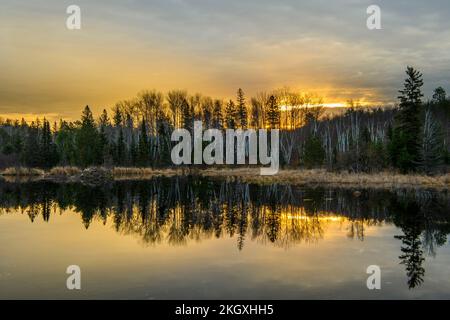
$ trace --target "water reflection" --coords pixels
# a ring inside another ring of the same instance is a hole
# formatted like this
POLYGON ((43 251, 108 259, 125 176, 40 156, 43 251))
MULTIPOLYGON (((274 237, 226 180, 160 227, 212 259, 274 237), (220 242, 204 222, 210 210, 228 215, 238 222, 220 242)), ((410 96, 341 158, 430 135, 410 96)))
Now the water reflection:
POLYGON ((303 242, 318 242, 326 235, 328 223, 338 223, 347 230, 347 237, 364 241, 366 227, 393 223, 402 232, 394 237, 401 242, 400 263, 404 264, 409 288, 414 288, 423 283, 425 274, 424 263, 426 255, 435 256, 437 247, 446 244, 450 228, 450 198, 446 192, 437 193, 429 191, 364 191, 360 194, 349 191, 316 189, 308 190, 287 185, 258 186, 238 183, 216 182, 207 180, 182 178, 166 179, 161 178, 150 181, 118 182, 96 188, 73 184, 62 185, 36 182, 24 184, 0 183, 0 215, 18 211, 28 215, 31 223, 40 217, 50 223, 53 215, 71 210, 79 213, 86 230, 94 220, 100 220, 105 224, 110 218, 116 231, 122 234, 138 236, 147 245, 166 243, 176 246, 186 244, 190 241, 199 241, 213 238, 232 237, 237 239, 236 250, 244 250, 246 242, 253 241, 263 244, 289 248, 303 242))

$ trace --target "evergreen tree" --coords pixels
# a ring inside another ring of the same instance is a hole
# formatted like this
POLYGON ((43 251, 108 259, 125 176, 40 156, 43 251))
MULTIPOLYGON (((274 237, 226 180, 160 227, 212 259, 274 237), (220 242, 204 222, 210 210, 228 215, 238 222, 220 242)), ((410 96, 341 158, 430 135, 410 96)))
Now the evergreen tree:
POLYGON ((212 124, 213 128, 219 129, 223 128, 224 124, 222 109, 222 101, 218 100, 215 100, 214 103, 213 111, 213 115, 212 124))
POLYGON ((247 107, 245 101, 244 93, 242 89, 240 87, 237 92, 237 124, 238 124, 240 128, 245 129, 248 127, 248 116, 247 107))
POLYGON ((307 168, 311 168, 315 166, 319 166, 323 164, 325 157, 325 151, 319 138, 315 135, 311 135, 305 140, 304 153, 304 163, 307 168))
POLYGON ((60 122, 59 129, 56 135, 56 146, 59 156, 59 160, 62 165, 71 165, 75 164, 77 152, 76 153, 75 136, 75 132, 74 128, 72 124, 61 120, 60 122))
POLYGON ((446 91, 441 87, 439 87, 435 89, 433 95, 433 102, 438 103, 440 103, 445 102, 446 98, 446 91))
POLYGON ((23 160, 26 164, 28 166, 32 167, 36 167, 40 166, 40 154, 38 146, 39 146, 39 129, 38 125, 33 121, 28 129, 27 136, 23 158, 23 160))
POLYGON ((232 129, 236 128, 236 114, 237 114, 235 105, 233 101, 231 100, 227 103, 225 111, 225 120, 227 128, 232 129))
POLYGON ((57 152, 56 147, 52 139, 52 135, 49 122, 44 118, 43 122, 43 126, 39 144, 40 158, 40 166, 44 168, 50 168, 56 165, 58 160, 57 152))
POLYGON ((23 150, 24 144, 22 133, 22 127, 21 130, 16 130, 13 134, 11 138, 12 142, 12 149, 15 154, 21 154, 23 150))
POLYGON ((269 99, 267 114, 267 120, 269 125, 271 129, 274 129, 279 128, 280 122, 280 112, 279 108, 277 104, 276 97, 272 94, 269 99))
MULTIPOLYGON (((105 128, 110 125, 110 120, 107 112, 105 108, 102 112, 101 117, 100 115, 99 122, 100 126, 104 126, 105 128)), ((121 121, 120 119, 119 121, 121 121)))
POLYGON ((98 154, 100 158, 97 162, 101 163, 105 163, 109 157, 109 143, 107 133, 107 127, 110 126, 110 121, 106 110, 104 109, 99 119, 99 127, 100 131, 99 134, 99 147, 98 154))
POLYGON ((113 119, 114 123, 115 126, 118 127, 122 125, 123 119, 122 114, 119 107, 117 106, 116 106, 113 111, 114 113, 113 119))
POLYGON ((421 99, 423 96, 421 89, 423 85, 422 74, 418 71, 411 67, 407 67, 406 73, 407 77, 404 84, 404 89, 399 91, 401 95, 399 96, 400 104, 398 113, 395 120, 390 147, 390 154, 391 160, 394 166, 400 169, 404 172, 416 169, 420 156, 420 135, 421 127, 420 114, 422 102, 421 99))
POLYGON ((81 120, 81 127, 77 130, 76 139, 76 146, 78 154, 78 163, 84 167, 95 164, 98 164, 99 154, 98 146, 99 144, 99 137, 93 116, 89 106, 86 106, 82 113, 81 120))

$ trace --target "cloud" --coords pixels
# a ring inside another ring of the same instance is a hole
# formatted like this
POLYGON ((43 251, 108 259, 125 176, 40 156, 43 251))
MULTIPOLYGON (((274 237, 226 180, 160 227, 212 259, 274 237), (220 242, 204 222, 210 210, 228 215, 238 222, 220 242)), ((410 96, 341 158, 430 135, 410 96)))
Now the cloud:
POLYGON ((224 97, 233 97, 237 87, 243 87, 249 94, 286 85, 305 90, 317 90, 332 100, 358 97, 380 101, 393 101, 404 77, 403 72, 407 65, 413 65, 424 73, 426 94, 430 96, 433 88, 440 85, 450 89, 449 71, 450 67, 450 2, 439 0, 424 3, 418 0, 378 1, 382 14, 382 30, 369 31, 366 27, 366 8, 373 2, 364 0, 315 1, 283 0, 226 0, 95 1, 78 0, 77 4, 82 8, 82 31, 69 31, 65 29, 65 9, 71 1, 39 0, 31 2, 23 0, 4 0, 2 4, 0 38, 2 45, 0 52, 0 112, 34 112, 70 114, 75 117, 83 105, 93 105, 95 111, 110 105, 117 100, 126 98, 145 88, 161 89, 182 88, 197 92, 224 97))

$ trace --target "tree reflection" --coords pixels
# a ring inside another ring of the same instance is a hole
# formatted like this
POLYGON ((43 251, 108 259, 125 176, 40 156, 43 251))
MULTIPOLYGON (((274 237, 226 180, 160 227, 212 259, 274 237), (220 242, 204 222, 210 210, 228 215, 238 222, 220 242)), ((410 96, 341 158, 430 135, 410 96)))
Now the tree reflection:
POLYGON ((404 233, 395 237, 402 243, 399 259, 405 265, 409 288, 413 288, 424 282, 424 268, 425 254, 436 255, 436 248, 445 244, 450 231, 449 194, 423 191, 408 192, 364 191, 356 198, 352 192, 341 190, 327 190, 321 189, 309 190, 287 185, 272 185, 262 186, 177 177, 171 179, 157 178, 150 181, 122 181, 95 188, 75 184, 31 183, 26 184, 0 183, 0 214, 15 211, 26 213, 33 222, 40 216, 45 221, 51 221, 52 214, 58 211, 62 213, 68 210, 79 213, 83 224, 87 229, 94 220, 111 226, 121 234, 138 236, 147 245, 166 243, 172 245, 185 245, 192 241, 199 241, 212 238, 230 237, 236 240, 236 249, 244 251, 246 240, 286 248, 302 243, 318 242, 323 238, 330 223, 336 223, 346 230, 348 237, 363 241, 367 227, 393 222, 404 233))

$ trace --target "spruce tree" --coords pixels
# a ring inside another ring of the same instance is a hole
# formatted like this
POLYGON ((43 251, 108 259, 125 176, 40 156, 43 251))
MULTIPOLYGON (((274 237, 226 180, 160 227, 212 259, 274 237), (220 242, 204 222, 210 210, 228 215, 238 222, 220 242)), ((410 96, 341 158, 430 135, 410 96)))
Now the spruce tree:
POLYGON ((237 114, 235 105, 233 101, 231 100, 227 103, 225 111, 225 120, 227 128, 232 129, 236 128, 236 114, 237 114))
POLYGON ((435 89, 433 95, 433 102, 436 103, 441 103, 445 102, 446 98, 446 91, 441 87, 439 87, 435 89))
POLYGON ((62 120, 61 119, 58 132, 56 134, 55 142, 58 152, 59 156, 59 160, 62 165, 71 165, 75 164, 76 158, 75 134, 74 129, 72 124, 62 120))
POLYGON ((322 145, 321 141, 316 135, 312 134, 306 139, 304 147, 304 163, 307 168, 311 168, 315 166, 320 166, 323 164, 325 157, 325 151, 322 145))
POLYGON ((85 167, 90 165, 97 164, 99 158, 98 155, 99 152, 98 148, 99 142, 99 137, 93 116, 89 106, 86 106, 82 113, 81 120, 81 125, 77 131, 76 138, 76 147, 78 154, 78 162, 81 166, 85 167))
POLYGON ((116 106, 113 111, 114 113, 113 117, 114 125, 117 127, 121 126, 123 121, 122 113, 121 112, 119 107, 117 106, 116 106))
POLYGON ((49 122, 44 118, 43 123, 42 133, 41 134, 39 146, 38 146, 40 154, 40 167, 46 168, 50 168, 56 165, 58 160, 56 147, 53 142, 52 135, 49 122))
POLYGON ((110 125, 110 121, 106 110, 104 109, 99 119, 99 130, 100 128, 99 137, 99 147, 98 154, 99 158, 97 162, 102 164, 106 162, 106 161, 109 157, 109 144, 107 132, 107 129, 110 125))
POLYGON ((222 101, 218 100, 215 100, 214 102, 213 113, 213 118, 212 120, 213 124, 213 128, 219 129, 223 128, 224 125, 223 120, 222 105, 222 101))
POLYGON ((267 120, 271 129, 274 129, 279 128, 280 122, 280 112, 279 108, 277 104, 276 97, 272 94, 269 99, 268 107, 267 112, 267 120))
POLYGON ((240 87, 237 92, 237 123, 240 128, 245 129, 248 127, 248 116, 247 107, 245 101, 244 93, 242 89, 240 87))
POLYGON ((24 152, 23 156, 23 160, 27 166, 34 167, 38 167, 41 163, 40 158, 40 154, 38 146, 39 146, 39 128, 37 124, 33 121, 28 129, 24 152))
POLYGON ((394 166, 400 169, 404 172, 411 171, 416 169, 420 158, 421 132, 421 125, 420 116, 422 103, 421 99, 423 96, 421 89, 423 85, 422 74, 413 68, 408 66, 406 71, 407 77, 404 83, 404 89, 399 91, 400 95, 399 97, 400 102, 398 114, 396 116, 395 122, 392 135, 392 139, 390 143, 390 152, 391 160, 394 166))

